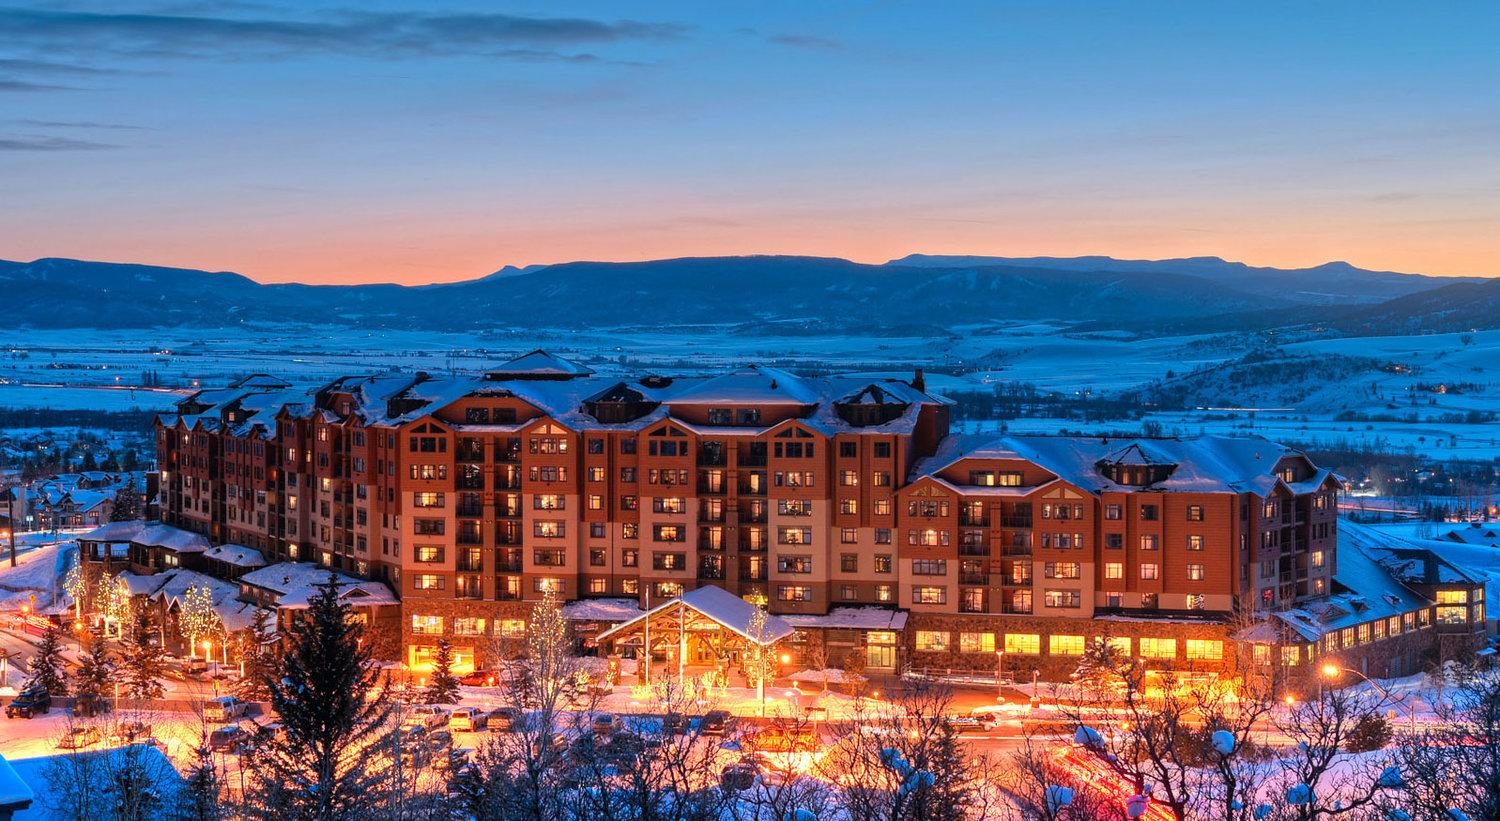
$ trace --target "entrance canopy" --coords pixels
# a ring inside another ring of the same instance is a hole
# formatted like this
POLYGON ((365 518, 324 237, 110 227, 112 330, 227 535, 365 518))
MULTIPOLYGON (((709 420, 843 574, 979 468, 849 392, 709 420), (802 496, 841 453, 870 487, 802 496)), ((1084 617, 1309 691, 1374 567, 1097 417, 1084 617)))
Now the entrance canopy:
POLYGON ((718 587, 706 586, 685 593, 602 633, 596 638, 600 641, 629 635, 639 630, 659 614, 671 617, 681 616, 681 625, 692 631, 692 622, 707 622, 723 628, 750 642, 765 646, 769 646, 795 633, 794 627, 784 619, 768 614, 758 635, 751 635, 753 615, 757 608, 744 600, 718 587))

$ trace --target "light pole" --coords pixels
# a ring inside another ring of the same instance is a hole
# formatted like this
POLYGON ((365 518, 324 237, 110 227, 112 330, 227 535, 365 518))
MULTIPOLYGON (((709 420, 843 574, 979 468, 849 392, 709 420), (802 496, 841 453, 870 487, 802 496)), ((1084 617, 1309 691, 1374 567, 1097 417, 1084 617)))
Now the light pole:
POLYGON ((995 650, 996 660, 996 679, 997 689, 996 698, 998 704, 1004 701, 1003 690, 1003 683, 1004 679, 1003 670, 1004 649, 995 650))
POLYGON ((1363 673, 1355 670, 1329 663, 1322 666, 1321 671, 1325 677, 1331 680, 1339 677, 1341 673, 1348 673, 1356 676, 1372 685, 1386 700, 1393 703, 1399 701, 1403 702, 1409 714, 1410 728, 1412 735, 1416 734, 1417 716, 1414 701, 1408 693, 1405 698, 1398 699, 1383 686, 1363 673))

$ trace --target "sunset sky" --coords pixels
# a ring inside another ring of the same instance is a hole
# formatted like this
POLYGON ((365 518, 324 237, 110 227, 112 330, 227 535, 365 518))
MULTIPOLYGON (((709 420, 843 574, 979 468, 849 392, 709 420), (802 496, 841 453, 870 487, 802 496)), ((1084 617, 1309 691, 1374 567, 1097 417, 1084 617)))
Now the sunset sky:
POLYGON ((420 283, 471 278, 511 264, 751 253, 817 254, 877 262, 914 252, 1152 258, 1215 255, 1262 265, 1303 266, 1337 259, 1372 268, 1440 274, 1500 274, 1500 4, 1470 3, 669 2, 178 2, 25 4, 0 8, 0 258, 73 257, 238 271, 263 281, 420 283))

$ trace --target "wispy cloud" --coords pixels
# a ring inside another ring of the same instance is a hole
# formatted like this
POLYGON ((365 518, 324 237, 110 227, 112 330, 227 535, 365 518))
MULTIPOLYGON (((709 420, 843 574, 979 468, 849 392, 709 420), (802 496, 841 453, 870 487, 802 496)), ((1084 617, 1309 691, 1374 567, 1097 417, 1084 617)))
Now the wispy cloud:
POLYGON ((110 130, 149 130, 146 126, 90 121, 61 121, 30 119, 19 119, 10 121, 17 124, 43 128, 64 128, 110 130))
POLYGON ((842 44, 836 40, 817 36, 797 34, 773 34, 766 37, 769 42, 780 45, 796 48, 831 50, 841 48, 842 44))
POLYGON ((45 152, 88 151, 118 148, 122 146, 112 144, 58 137, 0 137, 0 151, 11 152, 45 152))
POLYGON ((106 53, 115 55, 217 59, 269 59, 324 54, 349 54, 388 59, 493 54, 496 49, 545 52, 579 46, 642 40, 667 40, 686 36, 687 28, 678 24, 629 20, 609 21, 568 17, 533 17, 493 13, 454 14, 349 12, 309 19, 265 15, 252 17, 90 12, 13 8, 0 9, 0 39, 45 53, 106 53))
POLYGON ((114 74, 121 73, 115 69, 40 60, 0 58, 0 70, 21 73, 55 74, 85 76, 114 74))
POLYGON ((80 90, 74 87, 0 78, 0 92, 39 92, 80 90))

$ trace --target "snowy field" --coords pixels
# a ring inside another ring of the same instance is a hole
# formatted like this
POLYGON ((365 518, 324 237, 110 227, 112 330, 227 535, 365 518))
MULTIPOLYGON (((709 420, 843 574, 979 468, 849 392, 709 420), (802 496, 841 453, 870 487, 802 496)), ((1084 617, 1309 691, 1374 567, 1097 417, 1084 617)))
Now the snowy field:
MULTIPOLYGON (((1112 334, 1076 335, 1054 324, 995 324, 959 327, 940 335, 884 338, 792 333, 781 335, 750 334, 731 326, 670 326, 604 329, 589 332, 496 330, 472 333, 364 330, 293 325, 205 331, 193 329, 66 331, 0 331, 0 408, 123 410, 162 410, 196 386, 219 386, 247 373, 267 372, 304 384, 343 375, 389 370, 478 373, 496 362, 539 347, 582 361, 603 375, 705 373, 754 362, 880 377, 909 378, 914 367, 924 368, 929 386, 939 391, 986 390, 1001 382, 1029 382, 1044 391, 1104 395, 1240 357, 1255 343, 1248 337, 1178 337, 1135 340, 1112 334), (168 390, 142 390, 148 375, 168 390)), ((1149 414, 1169 434, 1225 433, 1254 434, 1315 446, 1411 450, 1437 458, 1493 459, 1500 456, 1500 423, 1455 423, 1451 417, 1473 411, 1500 411, 1500 330, 1468 334, 1316 340, 1285 345, 1285 354, 1367 356, 1386 366, 1316 388, 1296 408, 1251 412, 1213 408, 1149 414), (1336 421, 1340 413, 1384 417, 1375 421, 1336 421)), ((1008 421, 1011 432, 1138 431, 1139 423, 1123 420, 1088 423, 1048 418, 1008 421)), ((969 426, 995 429, 997 422, 969 426)))

